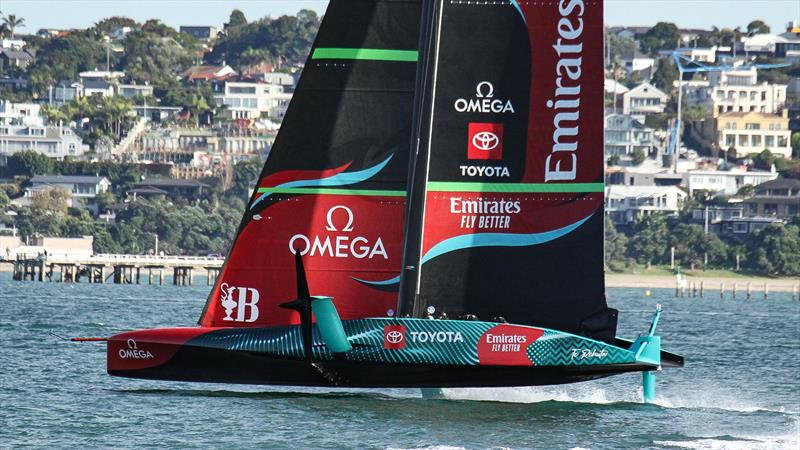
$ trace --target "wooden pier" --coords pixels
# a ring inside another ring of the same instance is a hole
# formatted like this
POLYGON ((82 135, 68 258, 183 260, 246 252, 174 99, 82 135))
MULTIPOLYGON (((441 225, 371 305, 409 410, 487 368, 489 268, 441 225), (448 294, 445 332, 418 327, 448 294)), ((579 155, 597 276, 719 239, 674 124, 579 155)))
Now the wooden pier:
POLYGON ((63 254, 19 254, 13 259, 0 258, 0 264, 9 264, 13 266, 13 279, 17 281, 27 281, 77 283, 82 279, 86 282, 102 284, 110 281, 116 284, 142 284, 142 275, 146 275, 147 284, 163 285, 165 281, 165 270, 172 270, 172 284, 179 286, 192 286, 194 270, 206 271, 206 284, 212 286, 219 277, 225 258, 205 257, 101 254, 83 257, 63 254))

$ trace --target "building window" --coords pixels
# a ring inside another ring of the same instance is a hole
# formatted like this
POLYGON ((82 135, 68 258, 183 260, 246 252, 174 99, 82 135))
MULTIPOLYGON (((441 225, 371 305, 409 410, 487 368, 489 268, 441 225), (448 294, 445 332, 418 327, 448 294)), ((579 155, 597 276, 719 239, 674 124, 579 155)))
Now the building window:
POLYGON ((734 147, 735 145, 735 135, 730 135, 730 134, 725 136, 726 140, 725 141, 726 148, 734 147))
POLYGON ((784 136, 778 136, 777 141, 777 146, 780 147, 787 147, 787 138, 784 136))
POLYGON ((735 223, 734 226, 734 233, 747 233, 747 223, 735 223))
POLYGON ((738 142, 739 140, 739 145, 740 147, 744 147, 748 146, 748 135, 738 135, 739 137, 738 142))
POLYGON ((769 148, 774 146, 774 136, 769 136, 769 135, 764 137, 765 141, 765 147, 767 147, 769 148))
POLYGON ((754 147, 760 147, 761 145, 761 136, 759 135, 752 135, 751 138, 751 146, 754 147))
POLYGON ((255 94, 256 92, 256 88, 254 87, 234 86, 232 86, 228 89, 230 94, 255 94))
POLYGON ((756 123, 746 123, 745 129, 750 130, 759 130, 760 128, 760 124, 756 123))

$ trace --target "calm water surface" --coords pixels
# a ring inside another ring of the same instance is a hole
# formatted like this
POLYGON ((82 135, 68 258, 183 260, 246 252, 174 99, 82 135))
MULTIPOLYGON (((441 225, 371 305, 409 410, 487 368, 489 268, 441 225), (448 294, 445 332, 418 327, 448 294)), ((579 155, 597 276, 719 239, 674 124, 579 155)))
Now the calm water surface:
POLYGON ((462 389, 446 391, 448 400, 422 400, 417 390, 342 390, 178 383, 112 378, 105 374, 105 345, 69 343, 47 334, 51 330, 62 336, 107 336, 130 329, 195 324, 209 288, 164 286, 66 285, 10 281, 8 272, 0 275, 0 447, 85 448, 428 448, 435 449, 468 448, 558 449, 579 448, 700 448, 763 449, 800 448, 800 302, 792 302, 789 294, 772 294, 769 300, 674 299, 668 290, 655 290, 649 299, 639 289, 611 289, 610 304, 620 310, 620 335, 631 337, 646 330, 656 301, 665 304, 660 328, 665 348, 686 355, 687 368, 660 372, 656 405, 640 405, 640 375, 634 374, 564 387, 503 389, 462 389))

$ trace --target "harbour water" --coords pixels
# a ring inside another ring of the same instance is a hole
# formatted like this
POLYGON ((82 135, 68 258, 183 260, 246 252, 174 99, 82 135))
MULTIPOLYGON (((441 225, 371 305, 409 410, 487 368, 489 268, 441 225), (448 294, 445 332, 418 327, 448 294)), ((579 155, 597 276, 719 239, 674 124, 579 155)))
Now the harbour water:
POLYGON ((641 405, 641 375, 632 374, 576 385, 542 388, 446 390, 446 400, 422 400, 418 390, 348 390, 177 383, 113 378, 105 374, 105 345, 68 343, 54 336, 107 336, 130 329, 195 324, 209 287, 135 286, 12 282, 8 273, 0 273, 0 447, 63 448, 462 448, 562 449, 653 448, 800 449, 800 302, 791 301, 791 293, 774 293, 769 300, 675 298, 672 289, 655 290, 646 298, 642 289, 609 289, 609 303, 620 310, 620 335, 630 337, 646 330, 657 301, 665 307, 659 328, 664 348, 686 356, 686 368, 659 372, 656 405, 641 405))

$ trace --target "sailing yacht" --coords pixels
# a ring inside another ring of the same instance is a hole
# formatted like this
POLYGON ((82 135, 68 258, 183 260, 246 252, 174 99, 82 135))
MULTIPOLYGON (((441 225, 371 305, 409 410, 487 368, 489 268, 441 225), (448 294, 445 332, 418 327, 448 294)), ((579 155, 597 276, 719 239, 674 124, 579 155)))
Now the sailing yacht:
POLYGON ((662 350, 655 330, 660 307, 648 332, 631 341, 616 337, 618 312, 606 305, 603 256, 604 157, 603 152, 603 4, 600 0, 521 1, 399 0, 331 0, 274 146, 261 174, 219 278, 195 327, 131 331, 107 338, 108 371, 110 375, 150 379, 278 385, 373 387, 435 387, 522 386, 570 383, 630 372, 644 373, 645 401, 654 398, 654 370, 683 364, 682 357, 662 350))

